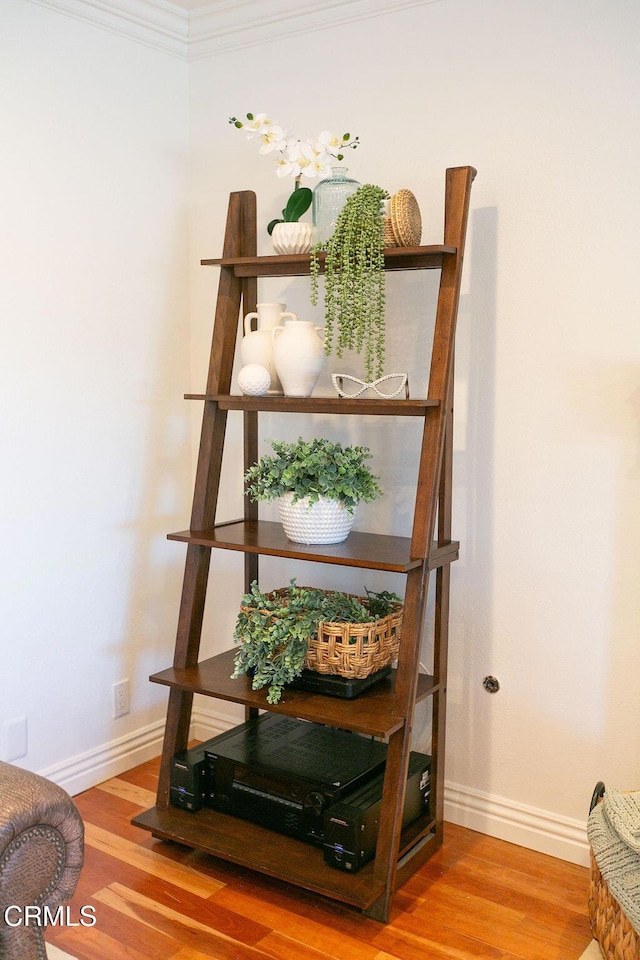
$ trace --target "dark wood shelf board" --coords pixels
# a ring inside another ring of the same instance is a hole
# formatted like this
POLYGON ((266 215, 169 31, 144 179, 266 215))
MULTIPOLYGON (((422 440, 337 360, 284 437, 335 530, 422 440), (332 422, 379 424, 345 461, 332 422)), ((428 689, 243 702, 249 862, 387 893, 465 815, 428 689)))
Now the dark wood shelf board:
POLYGON ((448 563, 454 562, 459 559, 459 541, 448 541, 442 544, 433 544, 431 552, 428 559, 428 566, 431 571, 448 563))
MULTIPOLYGON (((392 713, 393 696, 395 685, 395 670, 388 678, 377 683, 353 701, 306 691, 285 689, 278 705, 267 704, 266 689, 252 690, 249 678, 245 675, 231 680, 237 648, 232 648, 223 653, 202 661, 194 667, 186 668, 171 667, 152 675, 149 680, 159 684, 242 704, 255 708, 307 719, 314 722, 385 739, 404 725, 404 717, 392 713)), ((419 674, 417 700, 423 700, 437 689, 434 678, 425 674, 419 674)))
POLYGON ((170 807, 165 810, 156 806, 133 820, 134 825, 150 830, 156 835, 200 850, 262 873, 364 909, 382 892, 383 885, 373 880, 371 863, 367 865, 355 876, 334 869, 325 864, 321 850, 253 824, 207 809, 192 814, 170 807))
MULTIPOLYGON (((310 274, 310 254, 295 255, 234 257, 213 258, 200 260, 203 266, 219 266, 233 269, 235 277, 305 276, 310 274)), ((456 247, 445 245, 430 245, 428 246, 386 248, 384 252, 385 256, 385 270, 390 271, 399 271, 433 269, 441 268, 445 260, 456 255, 456 247)), ((324 272, 325 253, 318 256, 320 272, 324 272)))
MULTIPOLYGON (((213 530, 186 530, 169 534, 167 539, 219 549, 233 550, 253 554, 287 557, 296 559, 405 573, 422 564, 424 558, 411 558, 410 553, 411 542, 409 538, 352 531, 344 542, 335 544, 303 544, 295 543, 287 538, 280 523, 273 521, 250 521, 239 520, 216 525, 213 530)), ((441 545, 433 544, 428 561, 430 570, 459 558, 459 541, 449 541, 441 545)))
POLYGON ((384 890, 383 884, 373 879, 373 862, 366 865, 355 875, 337 870, 325 864, 321 849, 240 819, 207 808, 191 814, 171 806, 167 808, 154 807, 131 820, 134 825, 151 832, 156 836, 186 845, 313 892, 333 898, 361 909, 366 909, 384 890))
POLYGON ((417 399, 348 398, 318 396, 306 398, 298 398, 279 396, 263 396, 257 397, 223 394, 185 394, 186 400, 214 401, 223 410, 287 413, 319 414, 364 416, 369 415, 382 416, 425 417, 427 410, 439 407, 439 400, 417 399))

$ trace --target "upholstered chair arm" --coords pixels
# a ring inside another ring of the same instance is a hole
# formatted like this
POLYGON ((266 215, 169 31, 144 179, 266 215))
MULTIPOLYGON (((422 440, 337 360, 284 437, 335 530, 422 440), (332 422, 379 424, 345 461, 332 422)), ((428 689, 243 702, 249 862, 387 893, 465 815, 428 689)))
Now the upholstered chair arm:
POLYGON ((5 960, 46 960, 43 925, 37 921, 39 911, 33 908, 41 907, 41 916, 46 917, 45 906, 52 912, 74 894, 83 862, 84 830, 82 819, 72 799, 61 787, 38 775, 9 764, 0 762, 0 956, 5 960), (33 909, 29 912, 30 923, 24 922, 27 905, 33 909))

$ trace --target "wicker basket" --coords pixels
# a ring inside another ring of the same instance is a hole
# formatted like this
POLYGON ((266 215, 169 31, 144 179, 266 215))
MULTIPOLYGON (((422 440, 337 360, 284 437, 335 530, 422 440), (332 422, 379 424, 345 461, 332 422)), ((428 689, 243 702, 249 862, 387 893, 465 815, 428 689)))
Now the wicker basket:
MULTIPOLYGON (((317 636, 309 638, 307 653, 304 664, 305 669, 324 674, 337 675, 351 679, 363 679, 392 663, 397 657, 402 630, 403 608, 402 603, 395 603, 392 612, 384 618, 360 623, 323 621, 319 624, 317 636)), ((289 588, 282 588, 267 594, 271 598, 281 598, 286 601, 289 588)), ((368 598, 357 596, 357 600, 364 606, 368 607, 368 598)), ((249 607, 242 607, 243 612, 248 612, 249 607)), ((326 594, 334 591, 321 591, 326 594)))
POLYGON ((390 217, 383 217, 383 244, 385 248, 394 247, 399 245, 394 234, 392 222, 390 217))
MULTIPOLYGON (((592 848, 590 852, 591 867, 589 905, 589 916, 592 934, 598 943, 602 954, 608 960, 640 960, 640 942, 636 932, 617 900, 613 897, 596 861, 592 848)), ((601 800, 605 792, 605 784, 601 781, 596 784, 590 804, 590 813, 601 800)))
POLYGON ((591 874, 589 904, 589 917, 593 936, 598 942, 603 956, 609 960, 637 960, 640 956, 640 943, 637 935, 626 915, 618 903, 612 896, 608 886, 602 875, 591 850, 591 874))

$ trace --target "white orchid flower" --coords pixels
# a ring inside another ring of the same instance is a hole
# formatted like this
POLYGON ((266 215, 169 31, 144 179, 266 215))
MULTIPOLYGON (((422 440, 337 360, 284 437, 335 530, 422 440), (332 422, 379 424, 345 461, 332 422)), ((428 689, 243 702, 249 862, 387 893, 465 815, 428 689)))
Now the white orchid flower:
POLYGON ((274 121, 268 117, 264 112, 253 116, 248 122, 243 122, 242 127, 246 130, 249 140, 256 135, 262 135, 268 131, 270 127, 274 126, 274 121))
POLYGON ((314 160, 315 152, 312 144, 309 140, 291 139, 287 141, 286 154, 292 161, 300 163, 305 162, 305 164, 314 160))
POLYGON ((328 130, 322 131, 316 141, 292 138, 287 139, 286 131, 264 113, 248 114, 245 121, 231 116, 228 122, 240 129, 244 129, 250 139, 257 136, 260 141, 259 153, 263 155, 272 154, 276 160, 276 173, 279 178, 293 176, 299 180, 301 176, 308 179, 330 176, 334 159, 341 156, 341 151, 347 148, 356 148, 360 139, 356 137, 351 141, 349 133, 340 137, 328 130))
POLYGON ((344 144, 343 138, 336 135, 329 131, 324 131, 320 133, 316 147, 317 152, 327 152, 335 157, 344 144))
POLYGON ((272 125, 264 130, 260 135, 261 145, 258 152, 263 155, 267 154, 275 150, 282 152, 286 147, 286 132, 280 126, 272 125))
POLYGON ((299 177, 301 172, 300 167, 297 163, 287 158, 286 154, 281 154, 276 163, 276 172, 277 176, 282 178, 291 175, 295 177, 299 177))
POLYGON ((315 152, 314 157, 308 166, 303 169, 303 175, 310 178, 312 177, 323 178, 331 175, 331 171, 334 159, 330 153, 326 151, 315 152))

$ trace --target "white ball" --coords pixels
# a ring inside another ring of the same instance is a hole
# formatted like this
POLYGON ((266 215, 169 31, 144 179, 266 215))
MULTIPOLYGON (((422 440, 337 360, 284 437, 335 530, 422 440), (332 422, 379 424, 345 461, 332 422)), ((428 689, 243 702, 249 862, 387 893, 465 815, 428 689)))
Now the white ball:
POLYGON ((267 393, 271 385, 271 379, 268 369, 259 364, 248 364, 241 369, 238 375, 238 384, 243 393, 250 396, 261 396, 267 393))

